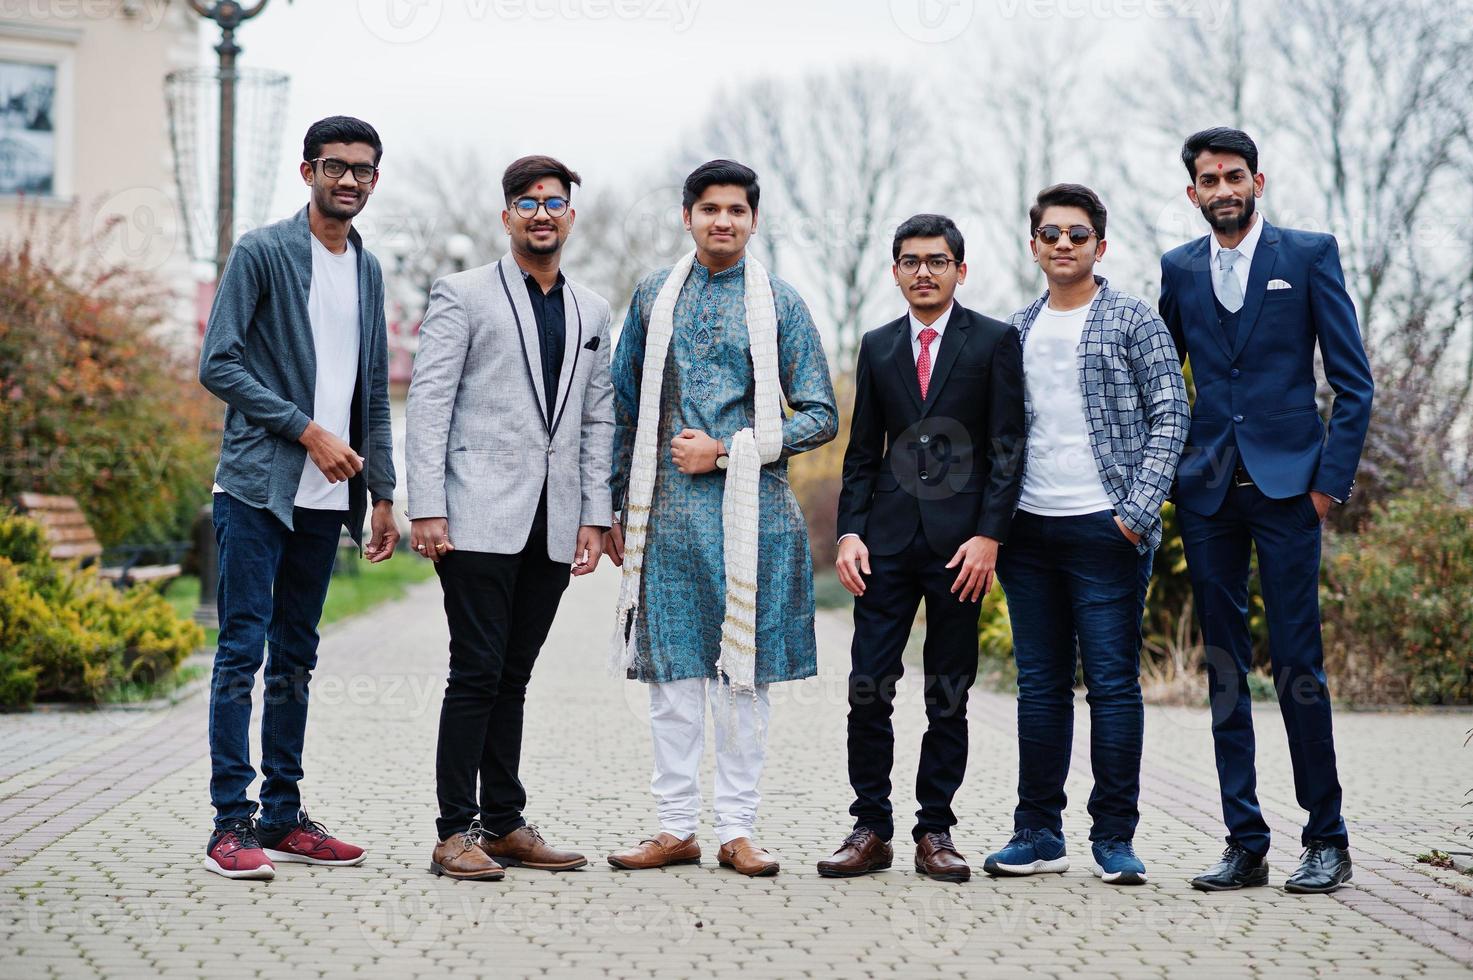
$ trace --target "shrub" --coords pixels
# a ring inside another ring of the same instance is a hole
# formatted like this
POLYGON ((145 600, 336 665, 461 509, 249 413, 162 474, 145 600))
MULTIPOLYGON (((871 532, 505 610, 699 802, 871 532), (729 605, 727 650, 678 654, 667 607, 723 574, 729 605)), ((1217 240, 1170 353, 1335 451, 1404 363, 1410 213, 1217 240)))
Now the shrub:
POLYGON ((1336 697, 1367 703, 1473 704, 1473 511, 1432 490, 1405 495, 1373 509, 1357 535, 1336 536, 1326 558, 1321 595, 1326 645, 1326 665, 1336 697))
POLYGON ((95 702, 121 684, 155 681, 174 671, 186 656, 204 642, 204 633, 195 623, 177 617, 168 601, 147 586, 120 592, 90 571, 53 561, 46 552, 44 534, 37 525, 21 516, 0 516, 0 707, 22 707, 36 699, 95 702))
POLYGON ((0 499, 11 501, 23 490, 75 496, 104 546, 182 540, 194 514, 207 502, 217 442, 219 412, 215 403, 196 382, 192 364, 161 337, 163 289, 140 274, 100 263, 100 241, 47 242, 31 219, 20 242, 0 243, 0 499), (70 254, 71 268, 54 262, 44 256, 70 254))

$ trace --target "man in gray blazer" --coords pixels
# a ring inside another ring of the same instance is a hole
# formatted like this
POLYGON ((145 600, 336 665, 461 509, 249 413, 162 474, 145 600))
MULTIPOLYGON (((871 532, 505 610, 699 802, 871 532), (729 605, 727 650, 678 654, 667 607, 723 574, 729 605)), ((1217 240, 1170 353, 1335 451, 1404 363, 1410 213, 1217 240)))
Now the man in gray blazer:
POLYGON ((609 303, 593 292, 566 279, 559 270, 561 250, 575 220, 569 194, 579 175, 549 156, 530 156, 511 163, 501 181, 507 205, 501 216, 512 248, 500 261, 437 280, 423 321, 408 402, 407 457, 411 546, 437 564, 450 632, 450 668, 440 721, 436 766, 439 819, 431 872, 457 878, 496 881, 508 864, 558 871, 581 867, 584 856, 551 848, 522 817, 527 795, 518 777, 525 689, 569 578, 594 571, 601 554, 601 535, 611 525, 609 478, 613 421, 609 363, 609 303))

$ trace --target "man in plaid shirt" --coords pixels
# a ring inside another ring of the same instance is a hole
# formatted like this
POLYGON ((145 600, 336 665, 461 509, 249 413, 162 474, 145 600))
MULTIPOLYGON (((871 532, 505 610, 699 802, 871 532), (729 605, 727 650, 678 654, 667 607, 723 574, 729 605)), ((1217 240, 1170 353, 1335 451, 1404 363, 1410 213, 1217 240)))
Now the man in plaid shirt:
POLYGON ((1138 668, 1144 595, 1154 552, 1162 537, 1160 511, 1173 482, 1187 432, 1189 409, 1179 358, 1167 327, 1146 302, 1112 289, 1092 271, 1105 252, 1106 209, 1092 189, 1063 183, 1042 190, 1030 212, 1030 249, 1048 280, 1045 294, 1010 319, 1023 342, 1027 447, 1019 508, 996 566, 1010 612, 1018 677, 1019 797, 1010 844, 987 858, 983 869, 994 875, 1023 875, 1068 869, 1061 821, 1073 738, 1073 685, 1078 651, 1088 692, 1094 789, 1088 804, 1095 874, 1109 884, 1141 884, 1146 870, 1133 851, 1143 733, 1143 711, 1138 668))

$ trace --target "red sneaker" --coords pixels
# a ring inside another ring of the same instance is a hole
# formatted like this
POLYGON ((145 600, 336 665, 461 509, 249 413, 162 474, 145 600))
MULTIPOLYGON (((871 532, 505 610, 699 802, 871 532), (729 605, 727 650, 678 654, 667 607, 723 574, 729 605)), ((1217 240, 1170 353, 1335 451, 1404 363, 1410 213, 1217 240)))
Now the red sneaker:
POLYGON ((246 879, 269 880, 274 878, 275 869, 271 860, 262 848, 250 821, 238 821, 212 833, 207 848, 205 865, 208 870, 231 879, 246 879))
POLYGON ((264 850, 266 857, 275 861, 333 866, 353 866, 362 863, 366 856, 364 849, 331 836, 322 825, 311 820, 302 811, 298 824, 264 850))

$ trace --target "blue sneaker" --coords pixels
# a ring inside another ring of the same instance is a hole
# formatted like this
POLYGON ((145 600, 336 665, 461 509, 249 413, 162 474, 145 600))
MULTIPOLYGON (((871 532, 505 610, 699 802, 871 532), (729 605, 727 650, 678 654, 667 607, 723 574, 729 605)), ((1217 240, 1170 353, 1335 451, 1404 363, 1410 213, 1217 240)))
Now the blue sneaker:
POLYGON ((989 855, 984 861, 983 870, 991 876, 1024 876, 1042 873, 1063 873, 1069 867, 1064 840, 1058 834, 1046 829, 1024 829, 1015 832, 1008 845, 1001 850, 989 855))
POLYGON ((1121 885, 1135 885, 1144 884, 1147 878, 1144 866, 1134 852, 1130 841, 1115 839, 1107 839, 1092 844, 1094 863, 1093 873, 1105 883, 1121 885))

